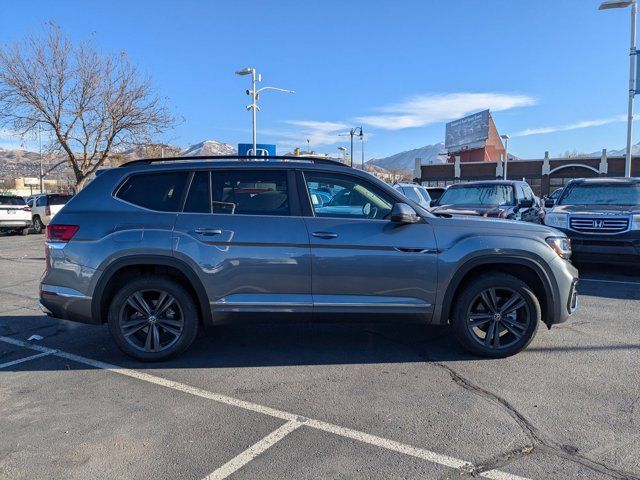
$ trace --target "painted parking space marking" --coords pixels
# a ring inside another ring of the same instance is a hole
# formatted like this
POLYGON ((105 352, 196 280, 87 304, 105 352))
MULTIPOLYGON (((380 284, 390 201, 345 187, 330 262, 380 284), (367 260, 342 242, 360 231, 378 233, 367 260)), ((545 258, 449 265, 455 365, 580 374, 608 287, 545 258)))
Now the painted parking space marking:
MULTIPOLYGON (((287 429, 295 426, 294 430, 302 425, 332 433, 339 436, 418 458, 450 468, 471 472, 475 468, 472 463, 460 459, 356 430, 322 421, 307 418, 299 415, 216 393, 150 374, 66 352, 26 342, 9 337, 0 336, 0 341, 14 345, 27 348, 41 352, 42 356, 49 354, 85 365, 115 373, 218 402, 224 404, 259 413, 288 421, 284 425, 224 465, 228 465, 241 456, 239 462, 249 457, 249 460, 237 468, 239 468, 258 455, 251 456, 254 447, 260 443, 260 448, 266 446, 263 451, 279 441, 278 434, 283 438, 288 434, 287 429), (268 444, 272 435, 276 438, 275 442, 268 444)), ((498 480, 526 480, 528 479, 499 470, 489 470, 478 475, 498 480)))
POLYGON ((54 354, 55 350, 51 351, 44 352, 23 358, 18 359, 4 363, 0 364, 0 369, 20 364, 22 363, 49 355, 54 354))
POLYGON ((582 277, 578 280, 581 282, 583 281, 600 282, 619 284, 634 285, 640 285, 640 282, 629 281, 611 280, 604 279, 588 278, 582 278, 582 277))
POLYGON ((292 420, 287 422, 253 445, 207 476, 202 480, 222 480, 231 475, 272 446, 303 425, 302 422, 292 420))

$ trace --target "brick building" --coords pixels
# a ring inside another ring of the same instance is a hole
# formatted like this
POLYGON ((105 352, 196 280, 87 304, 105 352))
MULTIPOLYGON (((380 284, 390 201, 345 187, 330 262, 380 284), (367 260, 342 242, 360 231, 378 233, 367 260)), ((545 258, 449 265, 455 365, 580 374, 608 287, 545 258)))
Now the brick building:
MULTIPOLYGON (((507 167, 508 179, 519 180, 525 179, 529 183, 536 194, 540 196, 548 194, 557 188, 564 186, 568 181, 574 178, 586 178, 603 176, 608 177, 620 177, 624 176, 625 157, 608 157, 605 148, 600 157, 550 158, 547 151, 543 159, 523 160, 510 160, 507 167)), ((417 158, 414 170, 414 181, 427 186, 444 186, 456 183, 478 180, 490 180, 503 178, 503 161, 470 161, 462 162, 462 154, 455 154, 451 163, 432 165, 420 165, 417 158)), ((640 176, 640 157, 633 157, 632 162, 631 176, 640 176)))

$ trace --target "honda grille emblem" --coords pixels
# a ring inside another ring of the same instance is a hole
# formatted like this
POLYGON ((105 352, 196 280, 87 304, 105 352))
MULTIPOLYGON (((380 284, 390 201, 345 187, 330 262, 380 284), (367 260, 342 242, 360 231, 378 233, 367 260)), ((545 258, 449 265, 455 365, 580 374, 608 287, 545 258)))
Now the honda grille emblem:
POLYGON ((604 220, 594 220, 594 227, 599 229, 604 227, 604 220))

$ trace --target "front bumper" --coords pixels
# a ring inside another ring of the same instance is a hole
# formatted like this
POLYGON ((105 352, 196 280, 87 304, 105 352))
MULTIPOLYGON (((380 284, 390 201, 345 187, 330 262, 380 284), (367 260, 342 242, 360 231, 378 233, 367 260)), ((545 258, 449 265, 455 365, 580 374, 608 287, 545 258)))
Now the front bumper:
POLYGON ((578 307, 578 298, 577 294, 578 286, 578 270, 569 262, 559 257, 550 263, 557 290, 554 294, 557 295, 553 309, 553 318, 544 319, 549 327, 553 324, 566 322, 578 307))
POLYGON ((640 230, 631 230, 627 232, 618 234, 588 234, 576 232, 568 229, 560 229, 571 239, 573 252, 571 257, 577 261, 585 261, 615 263, 621 263, 636 262, 640 261, 640 230))

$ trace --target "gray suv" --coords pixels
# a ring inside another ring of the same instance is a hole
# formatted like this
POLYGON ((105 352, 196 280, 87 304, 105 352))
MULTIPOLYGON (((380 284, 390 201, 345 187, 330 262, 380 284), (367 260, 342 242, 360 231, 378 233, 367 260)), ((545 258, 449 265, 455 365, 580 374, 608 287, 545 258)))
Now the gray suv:
POLYGON ((577 271, 569 261, 571 243, 564 234, 552 228, 520 222, 436 216, 369 174, 326 159, 274 157, 253 161, 252 157, 136 160, 117 168, 104 170, 54 217, 47 227, 46 269, 40 284, 40 303, 49 316, 92 324, 107 324, 113 339, 124 352, 140 360, 158 361, 183 352, 193 341, 199 328, 230 321, 306 319, 412 321, 430 324, 450 324, 457 339, 472 353, 489 357, 503 357, 519 352, 532 341, 539 321, 549 326, 566 321, 576 306, 577 271), (314 202, 309 192, 322 192, 330 201, 314 202))

